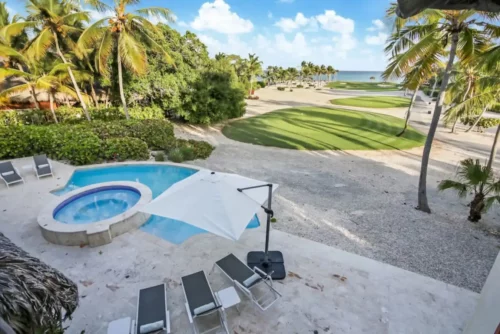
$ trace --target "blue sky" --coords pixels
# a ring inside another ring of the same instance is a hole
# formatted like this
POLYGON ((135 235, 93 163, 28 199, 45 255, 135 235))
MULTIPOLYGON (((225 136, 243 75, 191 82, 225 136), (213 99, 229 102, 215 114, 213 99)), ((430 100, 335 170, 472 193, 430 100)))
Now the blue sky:
MULTIPOLYGON (((207 46, 212 55, 218 52, 246 56, 250 53, 256 53, 263 61, 265 65, 296 66, 303 60, 311 61, 320 64, 331 65, 340 70, 384 70, 387 61, 383 51, 384 43, 390 28, 384 18, 385 11, 391 0, 252 0, 142 0, 139 7, 154 6, 165 6, 174 12, 176 19, 175 28, 182 32, 189 30, 196 33, 207 46)), ((8 1, 7 5, 14 11, 23 13, 22 2, 8 1)), ((93 17, 97 18, 102 14, 94 12, 93 17)))

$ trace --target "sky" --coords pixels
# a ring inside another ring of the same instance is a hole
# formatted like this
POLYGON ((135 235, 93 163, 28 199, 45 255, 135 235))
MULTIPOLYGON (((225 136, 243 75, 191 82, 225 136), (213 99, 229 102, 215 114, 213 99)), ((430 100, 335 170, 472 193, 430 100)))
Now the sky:
MULTIPOLYGON (((387 63, 387 58, 384 53, 384 44, 391 26, 384 18, 385 11, 392 0, 168 0, 141 0, 138 7, 161 6, 169 8, 173 12, 176 22, 170 25, 181 32, 192 31, 206 44, 212 56, 219 52, 247 57, 249 53, 257 54, 266 67, 272 65, 287 67, 298 65, 304 60, 319 64, 330 65, 339 70, 376 71, 384 70, 387 63)), ((23 13, 23 3, 8 0, 7 5, 13 12, 23 13)), ((94 20, 104 15, 95 11, 91 13, 94 20)))

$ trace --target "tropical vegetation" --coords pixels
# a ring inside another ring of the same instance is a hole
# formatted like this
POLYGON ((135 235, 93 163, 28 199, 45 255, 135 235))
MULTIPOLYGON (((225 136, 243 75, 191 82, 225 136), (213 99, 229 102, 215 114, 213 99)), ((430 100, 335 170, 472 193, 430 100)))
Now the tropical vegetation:
MULTIPOLYGON (((388 11, 388 16, 393 19, 393 35, 389 38, 386 50, 392 56, 391 61, 385 73, 387 77, 405 77, 405 85, 417 88, 435 74, 435 65, 446 59, 441 81, 440 91, 435 107, 432 120, 427 137, 422 159, 418 193, 418 209, 430 213, 431 211, 427 196, 427 172, 432 144, 441 115, 449 82, 455 62, 457 58, 462 66, 466 66, 475 62, 492 48, 491 39, 500 37, 500 29, 494 24, 499 17, 497 13, 484 13, 471 10, 441 10, 427 9, 406 20, 395 16, 397 4, 393 4, 388 11)), ((468 95, 460 94, 463 100, 468 95)), ((467 88, 470 83, 466 83, 467 88)))
POLYGON ((481 164, 480 160, 467 159, 460 162, 457 172, 457 180, 452 180, 448 179, 440 182, 437 188, 441 191, 450 189, 456 191, 460 198, 466 198, 469 193, 473 194, 473 198, 469 205, 470 209, 468 219, 472 222, 478 222, 481 218, 483 213, 487 212, 495 202, 500 205, 500 179, 496 179, 491 169, 491 166, 481 164))

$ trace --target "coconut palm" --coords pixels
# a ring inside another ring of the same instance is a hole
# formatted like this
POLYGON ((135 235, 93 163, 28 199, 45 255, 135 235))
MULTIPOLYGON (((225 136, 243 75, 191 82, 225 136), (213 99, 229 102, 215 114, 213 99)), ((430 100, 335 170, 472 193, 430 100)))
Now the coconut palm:
POLYGON ((0 258, 1 262, 0 283, 2 290, 0 294, 0 317, 17 333, 63 333, 62 322, 73 314, 78 305, 78 286, 60 272, 37 259, 15 245, 0 232, 0 258))
POLYGON ((41 108, 36 97, 36 91, 44 91, 49 95, 51 112, 55 123, 58 123, 53 104, 53 100, 55 93, 60 92, 72 96, 76 96, 75 92, 69 87, 62 82, 59 76, 67 77, 67 67, 73 65, 69 64, 60 64, 53 67, 49 73, 45 73, 43 69, 32 64, 28 68, 28 72, 10 68, 0 68, 0 82, 10 77, 15 77, 23 79, 23 83, 7 88, 0 92, 0 97, 6 97, 23 92, 29 91, 34 102, 36 110, 41 108))
MULTIPOLYGON (((75 1, 64 0, 29 0, 26 8, 29 15, 25 21, 20 21, 7 25, 0 30, 1 39, 9 43, 12 39, 30 29, 36 32, 35 36, 28 42, 24 48, 24 53, 29 60, 36 62, 41 61, 53 47, 57 55, 65 64, 69 63, 66 56, 63 51, 70 51, 78 53, 74 40, 81 31, 79 27, 81 23, 89 20, 89 13, 81 10, 75 1)), ((74 88, 86 116, 89 121, 90 119, 86 104, 73 74, 71 67, 67 68, 70 77, 74 88)))
POLYGON ((249 54, 247 65, 247 73, 250 78, 250 95, 252 95, 253 89, 253 83, 255 76, 261 74, 262 72, 262 61, 259 60, 259 57, 254 54, 249 54))
POLYGON ((99 11, 113 14, 97 21, 88 27, 81 35, 78 41, 79 47, 84 50, 95 49, 95 69, 104 75, 109 76, 109 60, 115 51, 120 96, 126 118, 129 119, 128 110, 123 87, 123 67, 138 75, 144 74, 147 69, 147 56, 145 51, 149 48, 154 49, 163 54, 167 63, 172 63, 172 60, 166 51, 156 41, 160 33, 157 27, 149 21, 147 17, 154 16, 172 22, 172 14, 169 9, 161 7, 150 7, 127 12, 127 5, 134 4, 139 1, 125 0, 116 0, 114 9, 98 0, 89 0, 88 3, 99 11))
POLYGON ((326 69, 327 70, 326 72, 328 76, 328 80, 330 83, 331 79, 331 74, 332 76, 335 72, 335 70, 330 64, 326 69))
POLYGON ((497 151, 497 147, 500 135, 500 123, 497 127, 496 135, 495 136, 490 155, 488 162, 487 168, 490 170, 492 169, 493 163, 494 163, 497 151))
POLYGON ((295 81, 297 79, 298 75, 299 74, 297 69, 294 67, 289 67, 287 70, 287 80, 290 81, 295 81))
POLYGON ((438 190, 443 191, 449 189, 456 190, 460 198, 465 198, 468 193, 473 193, 475 198, 469 203, 470 210, 468 219, 473 222, 478 222, 481 218, 482 213, 486 212, 495 202, 500 203, 500 180, 495 180, 491 169, 487 166, 483 166, 479 160, 467 159, 460 162, 457 172, 458 181, 452 180, 442 180, 438 186, 438 190))
MULTIPOLYGON (((423 154, 419 181, 418 200, 417 209, 431 213, 427 197, 427 172, 432 145, 441 114, 445 94, 456 54, 465 62, 469 61, 484 50, 488 39, 493 33, 498 33, 498 27, 481 19, 496 20, 499 14, 484 14, 473 10, 451 11, 442 11, 427 9, 411 19, 404 19, 398 18, 394 20, 394 29, 399 32, 394 43, 394 51, 399 54, 401 50, 406 49, 405 56, 401 60, 400 65, 404 72, 409 72, 408 70, 423 53, 429 55, 429 49, 433 48, 438 52, 448 51, 448 60, 443 76, 438 99, 436 103, 423 154), (441 49, 435 48, 436 42, 440 45, 441 49)), ((394 17, 396 5, 392 5, 388 12, 389 16, 394 17)))

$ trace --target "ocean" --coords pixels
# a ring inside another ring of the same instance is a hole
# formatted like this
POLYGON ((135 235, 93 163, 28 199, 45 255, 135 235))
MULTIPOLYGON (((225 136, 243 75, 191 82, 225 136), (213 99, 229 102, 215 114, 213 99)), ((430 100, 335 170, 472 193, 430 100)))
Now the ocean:
MULTIPOLYGON (((335 81, 339 81, 364 82, 370 82, 371 77, 377 78, 373 81, 383 81, 381 78, 382 71, 339 71, 335 77, 335 81)), ((327 80, 327 76, 324 75, 320 77, 323 80, 327 80)))

